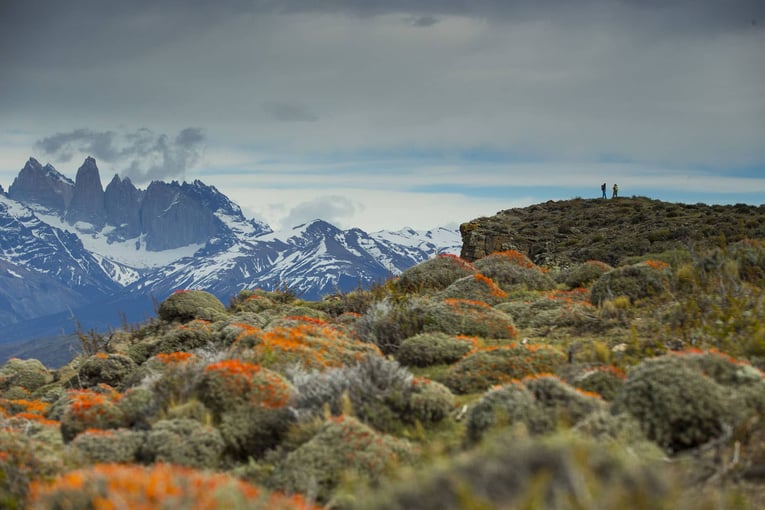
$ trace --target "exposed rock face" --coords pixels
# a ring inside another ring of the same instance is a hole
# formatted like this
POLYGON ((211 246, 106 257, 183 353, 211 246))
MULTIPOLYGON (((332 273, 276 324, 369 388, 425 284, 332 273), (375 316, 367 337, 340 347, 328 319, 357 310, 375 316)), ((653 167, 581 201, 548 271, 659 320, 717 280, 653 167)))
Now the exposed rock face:
POLYGON ((188 193, 175 181, 168 183, 155 181, 150 184, 145 193, 141 209, 141 223, 145 234, 146 246, 148 250, 158 251, 193 244, 204 244, 213 237, 219 230, 219 222, 211 210, 203 206, 199 199, 188 193))
POLYGON ((104 193, 104 203, 107 224, 117 227, 118 236, 128 239, 138 236, 141 232, 140 205, 142 194, 132 183, 128 177, 122 181, 116 173, 112 180, 107 186, 104 193))
POLYGON ((65 219, 70 225, 80 221, 89 223, 98 229, 104 226, 106 222, 106 213, 104 201, 104 193, 95 159, 89 156, 78 170, 76 177, 73 196, 66 213, 65 219))
POLYGON ((43 166, 34 158, 30 158, 10 187, 7 195, 15 200, 30 202, 49 208, 60 213, 64 212, 69 205, 73 195, 74 185, 72 181, 61 174, 50 164, 43 166))

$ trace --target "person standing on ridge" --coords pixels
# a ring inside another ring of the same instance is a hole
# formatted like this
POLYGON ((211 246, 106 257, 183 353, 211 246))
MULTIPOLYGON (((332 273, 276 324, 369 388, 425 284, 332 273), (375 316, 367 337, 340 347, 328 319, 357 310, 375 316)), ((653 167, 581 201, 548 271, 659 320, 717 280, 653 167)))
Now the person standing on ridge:
POLYGON ((601 185, 602 197, 603 199, 607 198, 606 191, 606 184, 605 182, 601 185))
POLYGON ((619 189, 617 184, 615 183, 613 186, 612 198, 617 198, 619 189))

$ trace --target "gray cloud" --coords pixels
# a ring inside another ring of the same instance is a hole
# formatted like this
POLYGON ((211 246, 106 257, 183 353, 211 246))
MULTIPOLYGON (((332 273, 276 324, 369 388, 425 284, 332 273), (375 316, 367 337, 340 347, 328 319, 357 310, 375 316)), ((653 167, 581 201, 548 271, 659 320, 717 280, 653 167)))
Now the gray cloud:
POLYGON ((204 148, 205 136, 200 128, 184 128, 173 139, 165 134, 158 134, 147 128, 142 128, 135 131, 119 133, 114 131, 99 132, 87 129, 77 129, 70 132, 58 133, 44 138, 36 142, 36 148, 43 151, 45 155, 64 162, 69 161, 76 155, 83 156, 92 155, 98 160, 108 163, 123 177, 128 177, 136 183, 141 183, 156 180, 184 177, 187 170, 198 162, 204 148))
POLYGON ((337 225, 346 225, 349 218, 359 211, 360 206, 346 197, 337 195, 322 196, 310 201, 301 203, 290 210, 286 217, 281 222, 284 227, 290 227, 305 223, 317 219, 321 219, 337 225))
POLYGON ((268 101, 263 104, 263 110, 276 120, 286 122, 314 122, 318 120, 318 116, 304 105, 289 103, 268 101))

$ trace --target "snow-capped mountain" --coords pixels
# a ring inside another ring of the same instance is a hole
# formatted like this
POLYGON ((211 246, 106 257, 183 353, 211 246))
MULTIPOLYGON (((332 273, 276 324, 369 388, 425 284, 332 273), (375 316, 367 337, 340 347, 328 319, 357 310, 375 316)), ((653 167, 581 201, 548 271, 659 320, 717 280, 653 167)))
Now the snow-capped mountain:
MULTIPOLYGON (((241 208, 216 189, 197 180, 191 183, 154 181, 144 191, 115 175, 104 190, 95 160, 87 157, 73 182, 51 166, 30 158, 6 194, 0 189, 0 326, 12 324, 22 337, 20 322, 63 310, 96 310, 108 303, 121 304, 145 315, 152 299, 161 300, 180 287, 211 291, 225 302, 244 288, 289 288, 305 299, 318 299, 327 294, 353 289, 386 279, 439 253, 459 253, 461 242, 457 229, 441 228, 425 232, 408 229, 367 233, 357 228, 342 230, 320 219, 276 232, 266 224, 244 217, 241 208)), ((58 328, 71 330, 71 320, 58 328)))

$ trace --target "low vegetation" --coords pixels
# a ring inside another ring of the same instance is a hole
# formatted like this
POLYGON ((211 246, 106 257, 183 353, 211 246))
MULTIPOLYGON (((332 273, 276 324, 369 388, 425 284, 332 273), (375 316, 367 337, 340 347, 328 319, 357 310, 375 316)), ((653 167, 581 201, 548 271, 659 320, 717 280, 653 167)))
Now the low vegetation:
MULTIPOLYGON (((158 317, 103 340, 88 338, 81 355, 62 368, 50 369, 35 360, 10 359, 0 369, 0 507, 11 509, 189 508, 278 509, 396 509, 491 508, 756 509, 765 506, 765 289, 765 243, 754 238, 724 239, 682 247, 673 242, 681 235, 664 226, 642 242, 657 252, 634 252, 617 243, 609 255, 581 246, 583 260, 565 265, 544 263, 527 250, 503 249, 471 263, 454 256, 437 256, 380 285, 317 302, 304 301, 286 291, 246 290, 225 305, 202 290, 182 290, 160 303, 158 317)), ((564 235, 582 227, 552 211, 544 227, 564 235)), ((622 199, 610 205, 638 215, 660 203, 622 199)), ((702 215, 708 209, 690 207, 687 212, 702 215)))

